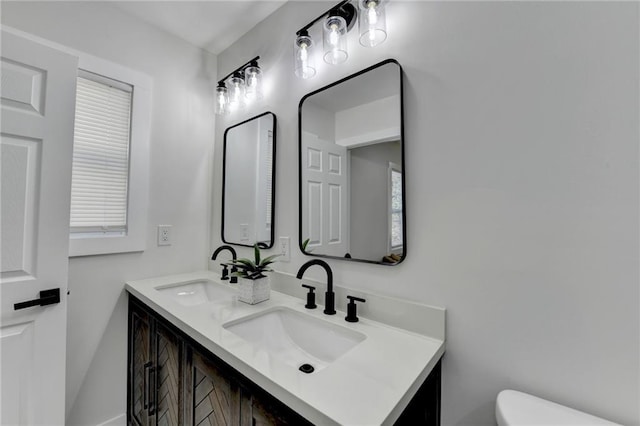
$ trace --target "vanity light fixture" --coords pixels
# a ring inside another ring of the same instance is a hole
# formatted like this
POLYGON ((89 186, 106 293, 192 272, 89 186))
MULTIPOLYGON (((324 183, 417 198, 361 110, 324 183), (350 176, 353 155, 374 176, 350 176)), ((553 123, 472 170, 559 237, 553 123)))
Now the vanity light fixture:
POLYGON ((386 20, 384 6, 387 0, 343 0, 327 11, 297 31, 294 46, 294 67, 296 76, 305 79, 313 77, 316 73, 312 48, 315 44, 309 34, 309 29, 318 22, 322 20, 323 38, 323 58, 325 62, 335 65, 345 62, 348 58, 347 35, 354 25, 357 17, 359 22, 360 44, 366 47, 371 47, 381 44, 386 38, 386 20), (357 3, 359 10, 355 7, 352 1, 357 3))
POLYGON ((218 115, 225 115, 232 111, 245 107, 245 103, 263 98, 262 89, 262 71, 258 64, 259 56, 257 56, 236 69, 219 81, 216 90, 216 96, 215 113, 218 115))
POLYGON ((386 27, 386 17, 384 7, 385 0, 359 0, 359 20, 360 44, 366 47, 373 47, 378 45, 385 41, 387 36, 386 27))
POLYGON ((294 45, 295 74, 300 78, 305 79, 312 78, 316 73, 313 54, 313 47, 314 43, 309 35, 307 30, 302 30, 298 32, 294 45))
POLYGON ((229 85, 229 108, 233 111, 245 106, 245 86, 244 73, 241 71, 236 71, 228 81, 229 85))
POLYGON ((216 90, 215 113, 218 115, 227 115, 229 112, 229 103, 228 90, 224 82, 219 82, 216 90))
POLYGON ((245 97, 250 101, 255 100, 262 99, 262 71, 258 65, 257 61, 252 61, 248 67, 244 69, 245 79, 245 97))
POLYGON ((323 26, 323 39, 324 55, 323 57, 325 62, 335 65, 346 61, 348 57, 346 36, 347 34, 347 24, 345 18, 339 14, 338 10, 332 10, 324 21, 323 26))

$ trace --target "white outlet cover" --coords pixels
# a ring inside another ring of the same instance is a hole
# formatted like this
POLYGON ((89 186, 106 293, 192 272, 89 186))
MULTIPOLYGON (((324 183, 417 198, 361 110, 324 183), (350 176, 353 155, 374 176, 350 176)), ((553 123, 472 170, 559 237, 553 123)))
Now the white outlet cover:
POLYGON ((277 259, 277 260, 285 262, 289 262, 290 260, 290 237, 279 237, 279 243, 278 247, 280 255, 277 259))
POLYGON ((157 246, 166 246, 171 245, 172 241, 172 225, 158 225, 157 240, 157 246))

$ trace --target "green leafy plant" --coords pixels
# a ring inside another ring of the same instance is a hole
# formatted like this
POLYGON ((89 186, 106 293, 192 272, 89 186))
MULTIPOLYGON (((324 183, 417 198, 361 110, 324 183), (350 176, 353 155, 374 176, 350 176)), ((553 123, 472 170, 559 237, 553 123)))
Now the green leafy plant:
POLYGON ((268 266, 275 262, 275 259, 281 254, 277 254, 261 259, 261 253, 258 244, 254 244, 254 260, 246 258, 237 259, 230 262, 239 270, 232 275, 253 280, 266 277, 265 273, 274 271, 268 266))

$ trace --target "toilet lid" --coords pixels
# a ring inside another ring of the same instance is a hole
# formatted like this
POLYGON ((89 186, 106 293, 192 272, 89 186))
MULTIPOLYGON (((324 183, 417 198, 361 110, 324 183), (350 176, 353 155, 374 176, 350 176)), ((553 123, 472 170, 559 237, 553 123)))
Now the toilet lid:
POLYGON ((499 426, 532 425, 578 425, 582 426, 593 425, 617 425, 617 424, 570 408, 562 405, 520 392, 512 390, 505 390, 499 393, 496 403, 496 419, 499 426))

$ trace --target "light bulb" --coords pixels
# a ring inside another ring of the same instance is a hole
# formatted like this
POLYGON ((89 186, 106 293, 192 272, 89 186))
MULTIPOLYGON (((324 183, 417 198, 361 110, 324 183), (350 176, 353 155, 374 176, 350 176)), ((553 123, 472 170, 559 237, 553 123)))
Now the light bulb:
POLYGON ((235 110, 241 107, 244 107, 245 89, 244 75, 240 72, 236 72, 229 80, 230 87, 229 88, 229 107, 231 110, 235 110))
POLYGON ((385 0, 359 0, 360 14, 359 12, 358 17, 360 32, 360 44, 366 47, 373 47, 385 41, 387 36, 386 29, 386 20, 384 8, 384 4, 385 0))
POLYGON ((316 72, 314 65, 312 51, 313 53, 313 41, 309 36, 307 30, 299 32, 294 44, 294 60, 295 74, 300 78, 307 79, 313 77, 316 72))
POLYGON ((216 89, 216 96, 215 113, 219 115, 225 115, 229 113, 228 102, 228 92, 225 83, 219 83, 216 89))
POLYGON ((338 64, 344 62, 348 58, 346 37, 347 29, 346 21, 344 17, 337 15, 332 15, 325 19, 323 27, 324 53, 324 61, 330 64, 338 64))
POLYGON ((338 39, 339 35, 337 31, 338 26, 336 24, 332 24, 330 27, 330 32, 329 39, 330 43, 332 46, 337 47, 338 43, 338 39))
POLYGON ((376 9, 377 3, 373 1, 368 3, 367 8, 368 6, 368 16, 370 28, 370 30, 372 26, 374 29, 377 22, 377 14, 376 9))
POLYGON ((245 70, 246 98, 251 101, 263 98, 262 97, 262 71, 258 65, 257 61, 253 61, 245 70))

